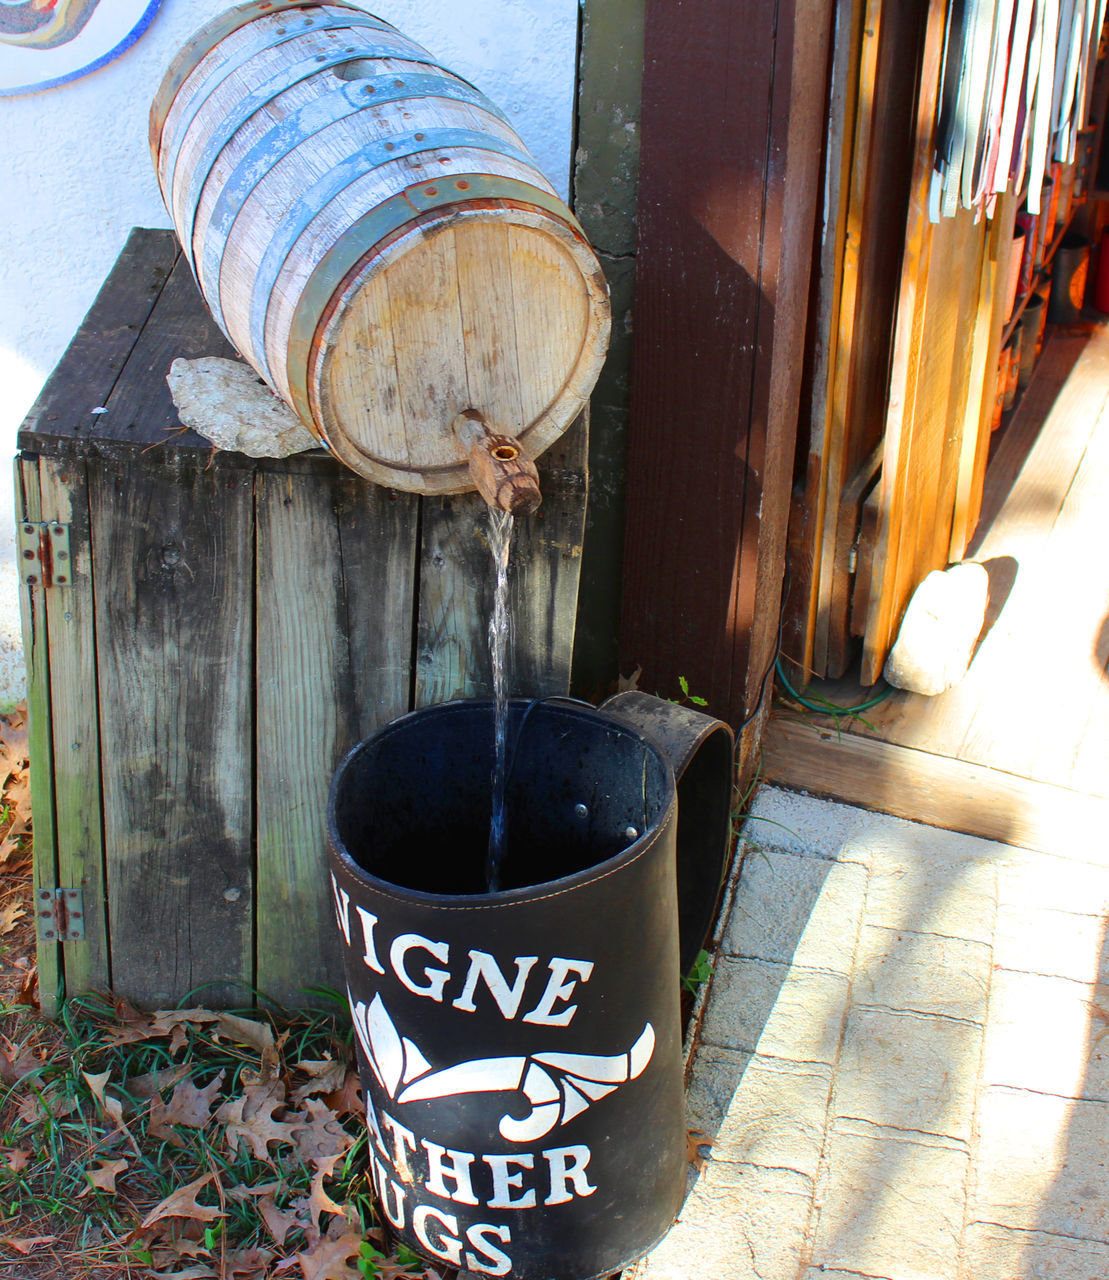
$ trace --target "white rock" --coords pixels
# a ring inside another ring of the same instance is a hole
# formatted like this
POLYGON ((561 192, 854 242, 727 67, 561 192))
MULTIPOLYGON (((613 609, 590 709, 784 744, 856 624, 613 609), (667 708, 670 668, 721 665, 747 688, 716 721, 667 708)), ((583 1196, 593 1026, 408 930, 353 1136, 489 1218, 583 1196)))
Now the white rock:
POLYGON ((959 682, 967 671, 984 621, 989 595, 989 576, 983 565, 967 562, 929 573, 912 596, 901 625, 897 640, 886 661, 883 673, 886 680, 895 687, 927 695, 940 694, 959 682))
POLYGON ((194 360, 174 359, 166 379, 181 422, 220 448, 239 452, 252 457, 283 457, 317 447, 319 442, 286 404, 272 392, 245 363, 215 357, 194 360))

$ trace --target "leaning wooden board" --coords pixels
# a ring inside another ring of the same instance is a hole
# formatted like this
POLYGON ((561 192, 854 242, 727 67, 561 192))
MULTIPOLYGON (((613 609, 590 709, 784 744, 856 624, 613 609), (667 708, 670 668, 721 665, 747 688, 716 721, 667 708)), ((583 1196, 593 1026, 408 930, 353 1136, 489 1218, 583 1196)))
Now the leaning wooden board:
MULTIPOLYGON (((148 1006, 190 999, 238 1005, 258 996, 293 1005, 308 1003, 307 987, 341 987, 325 876, 325 801, 332 768, 345 749, 397 715, 426 702, 489 692, 484 626, 488 582, 481 542, 484 507, 477 495, 425 499, 380 488, 354 475, 321 450, 280 461, 219 452, 180 425, 164 379, 173 358, 234 354, 211 322, 169 231, 134 231, 117 265, 20 431, 16 476, 27 545, 67 536, 71 571, 25 560, 22 596, 29 682, 37 892, 80 889, 80 918, 41 918, 40 965, 44 1007, 52 1009, 61 993, 107 988, 148 1006), (78 941, 60 937, 57 923, 84 934, 78 941)), ((517 637, 516 692, 529 696, 567 692, 586 497, 584 418, 538 460, 545 505, 519 526, 513 601, 517 637)))

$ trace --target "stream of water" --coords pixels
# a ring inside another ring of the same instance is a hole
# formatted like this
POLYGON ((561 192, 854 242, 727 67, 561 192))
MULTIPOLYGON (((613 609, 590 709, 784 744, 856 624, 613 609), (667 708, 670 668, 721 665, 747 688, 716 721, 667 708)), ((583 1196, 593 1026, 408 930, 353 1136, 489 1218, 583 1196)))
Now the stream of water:
POLYGON ((488 892, 496 892, 500 887, 500 872, 505 853, 507 818, 506 792, 508 695, 508 644, 510 629, 508 606, 508 571, 514 519, 511 513, 490 506, 489 511, 489 541, 495 569, 495 583, 493 607, 488 626, 494 697, 494 765, 492 779, 492 804, 486 870, 486 884, 488 892))

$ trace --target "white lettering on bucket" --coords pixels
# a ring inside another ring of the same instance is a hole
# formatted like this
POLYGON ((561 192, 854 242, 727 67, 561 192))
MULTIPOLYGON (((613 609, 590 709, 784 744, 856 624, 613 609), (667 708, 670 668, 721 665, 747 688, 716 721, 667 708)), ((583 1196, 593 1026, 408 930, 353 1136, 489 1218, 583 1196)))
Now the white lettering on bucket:
POLYGON ((470 1170, 475 1158, 473 1154, 445 1148, 424 1138, 421 1143, 428 1157, 428 1176, 426 1184, 428 1190, 435 1194, 459 1203, 478 1205, 479 1201, 473 1192, 470 1170), (453 1192, 446 1184, 447 1177, 454 1184, 453 1192))
POLYGON ((591 1155, 590 1149, 583 1144, 560 1148, 555 1148, 542 1153, 549 1165, 551 1188, 550 1193, 544 1202, 547 1206, 569 1202, 575 1195, 586 1198, 597 1190, 588 1182, 586 1171, 591 1155), (574 1189, 572 1193, 569 1188, 572 1182, 574 1189))
POLYGON ((484 980, 502 1015, 507 1020, 514 1019, 520 1007, 528 977, 538 956, 515 957, 516 977, 511 989, 497 961, 491 954, 471 949, 468 953, 470 961, 463 990, 460 996, 452 1002, 454 1008, 469 1012, 476 1012, 477 1008, 474 999, 479 978, 484 980))
POLYGON ((528 1153, 517 1155, 486 1155, 482 1158, 492 1172, 493 1194, 488 1203, 488 1207, 498 1209, 531 1208, 536 1205, 536 1193, 534 1188, 529 1189, 521 1196, 514 1199, 511 1192, 523 1188, 524 1170, 531 1170, 534 1166, 534 1156, 528 1153), (517 1166, 517 1172, 510 1173, 509 1168, 513 1165, 517 1166))
POLYGON ((465 1257, 465 1265, 468 1270, 496 1276, 509 1275, 511 1268, 511 1258, 487 1240, 488 1235, 496 1236, 503 1244, 511 1243, 511 1234, 508 1227, 489 1224, 475 1224, 469 1228, 466 1234, 467 1242, 476 1250, 480 1250, 483 1256, 479 1258, 467 1250, 465 1257))
POLYGON ((434 969, 426 965, 422 974, 425 983, 419 985, 405 968, 405 959, 411 950, 423 950, 445 965, 449 959, 449 943, 430 941, 418 934, 408 933, 395 938, 390 949, 390 964, 399 981, 414 994, 428 997, 437 1002, 443 1002, 444 988, 451 975, 447 969, 434 969))
POLYGON ((577 984, 577 980, 566 982, 569 973, 576 973, 583 982, 588 982, 594 967, 593 962, 559 958, 555 958, 549 963, 550 978, 539 1004, 529 1013, 524 1015, 522 1021, 537 1024, 565 1026, 569 1024, 577 1010, 578 1005, 571 1005, 556 1014, 552 1011, 556 1003, 569 998, 577 984))
POLYGON ((462 1247, 461 1242, 457 1239, 458 1227, 458 1220, 456 1216, 442 1213, 431 1206, 421 1205, 413 1213, 413 1230, 420 1243, 433 1255, 444 1260, 457 1267, 461 1263, 462 1247), (450 1235, 437 1233, 434 1239, 429 1235, 428 1226, 429 1220, 433 1220, 450 1235))

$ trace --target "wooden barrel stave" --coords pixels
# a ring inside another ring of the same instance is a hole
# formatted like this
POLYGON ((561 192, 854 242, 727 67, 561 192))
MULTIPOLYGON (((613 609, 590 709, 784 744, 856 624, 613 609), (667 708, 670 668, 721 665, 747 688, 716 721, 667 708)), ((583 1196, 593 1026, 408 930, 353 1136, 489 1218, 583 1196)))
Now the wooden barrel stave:
POLYGON ((432 60, 416 43, 362 12, 336 7, 316 10, 293 19, 286 14, 267 15, 232 32, 225 40, 205 54, 186 76, 164 119, 158 149, 158 171, 164 197, 171 190, 179 143, 189 131, 197 114, 205 110, 234 108, 237 93, 256 90, 280 64, 310 55, 323 56, 345 45, 371 47, 364 34, 372 32, 372 45, 389 51, 382 56, 406 56, 432 60))
POLYGON ((468 209, 406 234, 436 243, 437 253, 412 254, 410 244, 400 243, 387 273, 369 269, 341 292, 347 303, 342 325, 331 315, 316 346, 314 375, 308 379, 315 416, 324 422, 334 417, 336 402, 353 405, 358 394, 364 396, 359 412, 346 412, 344 438, 331 443, 338 456, 357 469, 369 462, 386 482, 409 488, 417 471, 423 492, 452 492, 457 480, 457 452, 449 425, 458 412, 473 405, 492 420, 504 413, 529 451, 538 455, 562 432, 561 414, 583 404, 592 381, 573 386, 580 348, 604 335, 590 334, 590 300, 582 283, 569 243, 554 239, 545 220, 532 211, 504 207, 501 220, 490 220, 487 210, 468 209), (350 372, 367 349, 375 352, 373 381, 350 386, 350 372), (385 449, 367 448, 364 441, 380 441, 382 419, 393 417, 403 423, 385 449), (547 348, 547 361, 522 368, 519 353, 547 348), (483 329, 491 339, 480 346, 466 341, 465 328, 483 329), (419 374, 434 359, 437 373, 433 384, 419 374), (388 461, 400 452, 409 458, 406 469, 388 461), (425 293, 435 295, 436 306, 416 305, 425 293), (497 297, 513 297, 511 311, 496 305, 497 297), (445 424, 436 432, 425 427, 429 421, 445 424), (514 333, 498 333, 498 328, 510 325, 514 333))
POLYGON ((408 64, 394 61, 379 64, 391 69, 367 82, 341 80, 334 88, 318 91, 313 83, 300 81, 268 103, 230 137, 207 170, 206 179, 195 200, 196 210, 192 233, 198 277, 202 283, 215 279, 224 241, 246 198, 275 163, 329 125, 365 109, 364 91, 367 87, 375 93, 374 108, 412 96, 444 99, 480 105, 481 93, 457 77, 445 86, 443 75, 412 75, 408 64), (404 68, 405 88, 396 88, 397 74, 404 68))
POLYGON ((206 50, 198 39, 175 64, 176 91, 160 93, 152 113, 152 138, 164 194, 198 274, 203 293, 232 342, 339 457, 364 476, 418 492, 458 492, 473 487, 451 425, 460 411, 474 407, 537 454, 574 418, 599 372, 608 330, 607 292, 598 264, 572 216, 537 169, 505 117, 477 91, 387 25, 336 4, 281 11, 225 24, 218 46, 206 50))
MULTIPOLYGON (((414 43, 400 38, 385 43, 367 38, 364 29, 313 30, 277 45, 265 46, 233 73, 226 74, 217 55, 210 71, 205 60, 193 75, 200 81, 186 111, 167 119, 163 147, 163 191, 172 198, 175 221, 183 227, 195 204, 196 194, 207 178, 220 146, 251 119, 252 115, 293 85, 333 66, 373 57, 411 60, 420 51, 414 43)), ((191 92, 192 76, 182 92, 191 92)))

